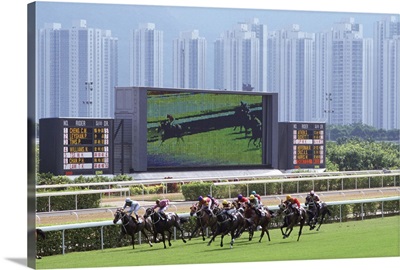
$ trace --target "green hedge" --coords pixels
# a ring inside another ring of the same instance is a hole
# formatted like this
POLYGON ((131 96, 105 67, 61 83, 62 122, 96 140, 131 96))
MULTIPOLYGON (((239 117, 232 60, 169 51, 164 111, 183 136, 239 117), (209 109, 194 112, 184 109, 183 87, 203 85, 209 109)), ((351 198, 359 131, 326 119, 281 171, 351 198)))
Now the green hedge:
MULTIPOLYGON (((81 195, 75 195, 55 196, 51 196, 49 202, 49 197, 36 197, 36 209, 38 212, 57 211, 80 209, 97 208, 100 206, 101 194, 83 194, 81 195)), ((121 175, 116 176, 111 179, 107 177, 103 176, 88 177, 80 176, 72 180, 65 176, 54 176, 51 174, 37 174, 37 185, 51 185, 62 184, 85 183, 117 182, 116 184, 111 186, 112 189, 117 187, 118 181, 127 181, 132 180, 132 177, 121 175)), ((38 189, 38 193, 42 194, 47 192, 68 191, 78 191, 87 190, 87 187, 62 187, 58 188, 51 188, 51 190, 42 189, 38 189)), ((111 188, 110 187, 109 185, 102 185, 98 186, 93 186, 89 189, 98 189, 98 190, 111 188)))

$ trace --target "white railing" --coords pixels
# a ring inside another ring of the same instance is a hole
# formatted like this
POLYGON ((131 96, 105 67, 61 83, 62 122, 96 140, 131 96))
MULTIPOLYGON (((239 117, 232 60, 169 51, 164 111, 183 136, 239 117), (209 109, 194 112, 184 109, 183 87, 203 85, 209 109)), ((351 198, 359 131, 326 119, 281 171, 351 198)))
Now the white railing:
MULTIPOLYGON (((111 226, 116 225, 111 221, 102 221, 100 222, 94 222, 73 224, 59 225, 52 226, 38 227, 45 232, 54 231, 62 231, 62 240, 63 254, 65 254, 65 230, 74 229, 91 228, 96 227, 100 227, 101 233, 101 249, 103 249, 103 228, 106 226, 111 226)), ((392 196, 394 197, 375 198, 367 199, 351 200, 339 201, 327 202, 328 205, 338 205, 357 204, 361 204, 361 217, 363 218, 364 215, 363 206, 364 203, 378 202, 382 202, 382 206, 381 213, 383 218, 384 214, 383 207, 383 202, 388 201, 396 201, 396 200, 400 201, 400 196, 392 196)), ((189 213, 182 213, 178 215, 186 218, 190 217, 189 213)), ((267 207, 271 210, 276 210, 279 208, 276 206, 267 207)), ((342 213, 340 207, 340 223, 342 220, 342 213)), ((174 239, 176 239, 176 230, 174 230, 174 239)), ((141 241, 141 237, 139 237, 139 244, 141 241)), ((116 224, 121 224, 120 221, 116 224)))

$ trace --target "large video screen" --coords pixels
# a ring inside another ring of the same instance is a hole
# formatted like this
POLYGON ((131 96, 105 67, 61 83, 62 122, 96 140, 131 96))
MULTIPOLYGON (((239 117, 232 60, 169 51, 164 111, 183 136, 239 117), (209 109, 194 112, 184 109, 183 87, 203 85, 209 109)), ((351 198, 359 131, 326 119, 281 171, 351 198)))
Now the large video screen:
POLYGON ((147 168, 172 167, 202 167, 263 165, 263 107, 263 96, 259 94, 240 94, 203 92, 171 91, 154 91, 148 90, 147 95, 147 168))

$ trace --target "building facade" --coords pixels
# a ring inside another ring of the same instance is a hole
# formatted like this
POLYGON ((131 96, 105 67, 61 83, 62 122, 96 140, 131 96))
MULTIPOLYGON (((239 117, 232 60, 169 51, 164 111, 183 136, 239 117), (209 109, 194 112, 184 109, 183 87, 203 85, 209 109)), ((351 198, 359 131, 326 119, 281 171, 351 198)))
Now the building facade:
POLYGON ((114 109, 114 87, 118 85, 118 39, 112 36, 110 30, 88 28, 85 20, 73 21, 72 29, 62 29, 60 23, 46 24, 44 28, 38 30, 37 75, 37 119, 53 117, 113 117, 114 109))
POLYGON ((180 38, 173 40, 172 64, 173 66, 172 70, 173 86, 175 88, 189 88, 206 89, 206 64, 207 42, 205 38, 199 36, 199 30, 180 32, 180 38))
POLYGON ((391 16, 383 20, 375 22, 374 27, 374 90, 373 97, 374 101, 373 106, 374 113, 373 118, 372 125, 377 128, 388 129, 400 129, 400 111, 399 107, 400 101, 400 52, 399 48, 400 36, 400 22, 398 18, 399 17, 391 16))
POLYGON ((238 23, 233 30, 229 30, 223 33, 214 43, 214 88, 225 90, 241 90, 267 92, 267 87, 263 77, 267 75, 267 62, 266 43, 267 35, 266 26, 258 24, 258 19, 254 19, 251 23, 238 23))
POLYGON ((157 30, 154 23, 139 23, 139 28, 132 31, 132 35, 130 53, 130 86, 144 86, 163 87, 163 31, 157 30))
POLYGON ((279 121, 309 121, 315 118, 315 110, 314 106, 316 97, 315 92, 315 57, 314 34, 302 32, 299 25, 295 24, 284 29, 270 32, 268 38, 268 79, 267 83, 269 91, 274 92, 278 92, 279 104, 279 121))

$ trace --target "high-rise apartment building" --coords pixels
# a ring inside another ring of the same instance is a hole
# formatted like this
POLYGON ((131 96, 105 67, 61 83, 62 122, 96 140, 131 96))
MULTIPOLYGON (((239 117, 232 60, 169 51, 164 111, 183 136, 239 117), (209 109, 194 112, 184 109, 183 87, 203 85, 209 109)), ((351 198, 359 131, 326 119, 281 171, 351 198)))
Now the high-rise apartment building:
POLYGON ((180 32, 180 38, 173 40, 172 64, 173 68, 172 67, 173 88, 189 88, 206 89, 206 61, 207 43, 205 38, 199 36, 199 30, 180 32))
POLYGON ((383 20, 377 21, 374 25, 374 72, 373 109, 374 113, 373 118, 372 125, 377 128, 388 129, 400 129, 400 71, 400 21, 398 16, 390 16, 383 20))
POLYGON ((228 90, 267 91, 266 83, 267 61, 266 47, 267 31, 267 26, 258 24, 258 19, 254 19, 251 23, 238 23, 232 31, 227 31, 221 34, 221 37, 214 42, 214 88, 228 90))
POLYGON ((163 87, 163 31, 157 30, 154 23, 139 23, 139 28, 132 31, 132 36, 130 54, 130 84, 133 86, 142 86, 163 87))
POLYGON ((315 90, 315 50, 314 43, 315 35, 312 33, 307 33, 300 31, 299 25, 294 24, 284 29, 269 32, 268 41, 268 79, 267 83, 269 92, 278 92, 279 104, 279 121, 309 121, 316 118, 315 100, 318 96, 315 90))
POLYGON ((366 114, 373 110, 367 106, 371 103, 371 97, 373 81, 372 58, 372 39, 363 37, 363 26, 355 22, 354 18, 349 18, 334 24, 330 33, 331 37, 331 47, 328 53, 331 53, 331 69, 328 88, 331 94, 331 108, 333 112, 330 116, 329 124, 345 125, 355 123, 369 123, 371 115, 366 114))
POLYGON ((118 85, 118 39, 112 36, 110 30, 88 28, 85 20, 74 21, 71 29, 62 29, 59 23, 46 24, 44 28, 38 30, 37 73, 37 119, 53 117, 113 117, 114 111, 114 87, 118 85))

